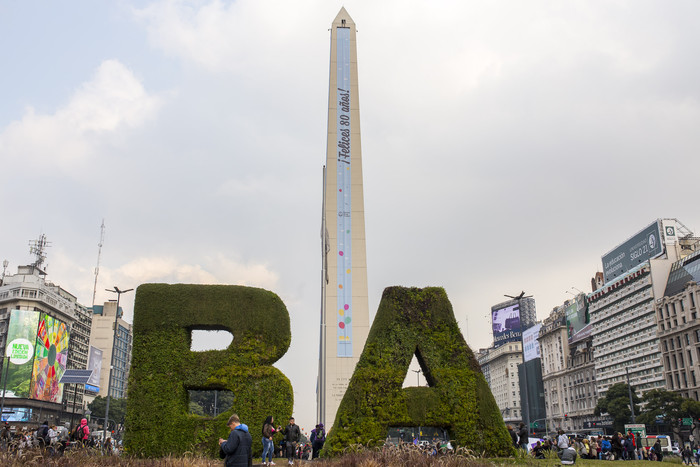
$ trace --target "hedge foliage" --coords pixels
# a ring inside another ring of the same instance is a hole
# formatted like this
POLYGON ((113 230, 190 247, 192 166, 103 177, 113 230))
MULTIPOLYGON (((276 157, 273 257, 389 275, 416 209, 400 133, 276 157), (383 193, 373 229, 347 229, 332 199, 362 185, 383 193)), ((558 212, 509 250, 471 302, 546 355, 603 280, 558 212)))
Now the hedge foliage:
POLYGON ((287 377, 272 366, 288 349, 291 339, 289 314, 281 299, 270 291, 245 286, 166 284, 144 284, 137 288, 134 310, 132 365, 129 378, 126 421, 125 450, 131 454, 143 457, 177 456, 186 453, 218 455, 218 437, 227 438, 229 429, 225 426, 231 414, 235 412, 250 429, 255 456, 262 455, 261 430, 265 417, 273 415, 276 421, 285 421, 292 415, 293 389, 287 377), (189 389, 202 390, 230 390, 234 395, 234 406, 214 419, 188 414, 188 393, 189 389), (197 352, 190 351, 192 330, 223 330, 231 332, 235 338, 226 350, 197 352))
POLYGON ((333 427, 327 438, 322 456, 334 456, 342 454, 345 448, 359 443, 368 446, 384 444, 390 426, 432 426, 446 428, 457 445, 490 456, 507 456, 512 454, 512 441, 506 429, 498 407, 474 356, 460 333, 452 308, 443 288, 420 288, 389 287, 385 290, 363 351, 337 413, 333 427), (430 387, 402 388, 411 360, 415 354, 430 387))

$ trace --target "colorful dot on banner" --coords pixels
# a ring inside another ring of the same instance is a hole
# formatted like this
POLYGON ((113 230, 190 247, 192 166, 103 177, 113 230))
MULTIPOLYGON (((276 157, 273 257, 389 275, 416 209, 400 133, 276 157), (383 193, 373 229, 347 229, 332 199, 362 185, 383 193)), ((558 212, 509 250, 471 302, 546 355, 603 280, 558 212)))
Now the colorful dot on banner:
POLYGON ((346 229, 346 233, 350 233, 350 232, 349 228, 347 231, 346 229))
POLYGON ((348 268, 346 271, 347 274, 350 274, 351 272, 350 268, 349 270, 348 268))
POLYGON ((342 256, 344 255, 343 251, 339 251, 339 255, 342 256))
POLYGON ((347 325, 348 324, 351 322, 351 317, 348 316, 347 318, 346 316, 344 321, 347 325))
POLYGON ((345 327, 345 323, 341 322, 339 324, 339 328, 342 329, 346 328, 345 327))
POLYGON ((342 192, 342 189, 339 189, 339 192, 342 192))
POLYGON ((344 307, 345 310, 348 310, 349 309, 349 305, 347 304, 345 304, 344 307))
POLYGON ((339 289, 342 289, 343 287, 343 285, 341 284, 339 284, 339 289))
POLYGON ((344 315, 344 310, 340 309, 342 310, 339 310, 339 315, 342 316, 344 315))

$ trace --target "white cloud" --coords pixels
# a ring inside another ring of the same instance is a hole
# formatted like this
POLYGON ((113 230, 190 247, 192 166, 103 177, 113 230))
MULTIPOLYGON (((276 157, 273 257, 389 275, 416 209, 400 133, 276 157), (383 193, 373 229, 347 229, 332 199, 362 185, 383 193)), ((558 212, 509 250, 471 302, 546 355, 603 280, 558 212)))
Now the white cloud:
POLYGON ((0 133, 0 153, 7 154, 13 160, 21 162, 25 168, 27 165, 69 168, 97 154, 96 148, 104 138, 108 138, 123 129, 136 128, 155 115, 160 105, 160 98, 149 95, 131 70, 117 60, 106 60, 99 66, 91 80, 82 84, 70 98, 67 104, 52 114, 38 114, 30 106, 21 119, 13 122, 0 133))

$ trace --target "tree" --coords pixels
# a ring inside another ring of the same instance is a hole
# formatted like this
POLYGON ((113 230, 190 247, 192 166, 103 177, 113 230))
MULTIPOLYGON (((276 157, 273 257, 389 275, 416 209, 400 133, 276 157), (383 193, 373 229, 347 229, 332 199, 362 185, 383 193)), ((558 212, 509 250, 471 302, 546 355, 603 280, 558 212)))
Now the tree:
MULTIPOLYGON (((110 400, 110 410, 109 414, 111 420, 118 424, 123 424, 126 413, 126 398, 116 398, 112 397, 110 400)), ((98 422, 104 422, 104 420, 107 398, 98 395, 88 406, 92 418, 98 419, 98 422)))
MULTIPOLYGON (((631 416, 629 392, 630 388, 626 383, 617 383, 610 387, 605 396, 599 399, 595 409, 595 415, 600 415, 606 413, 612 417, 613 421, 613 428, 615 431, 624 432, 624 425, 630 421, 631 416)), ((639 412, 638 404, 640 400, 632 386, 632 397, 635 414, 639 412)))
POLYGON ((638 422, 648 424, 656 423, 657 420, 662 420, 669 425, 676 435, 679 435, 682 424, 681 420, 684 418, 693 418, 695 421, 700 415, 700 402, 684 398, 679 394, 675 392, 662 389, 657 389, 646 392, 642 398, 645 404, 644 411, 637 419, 638 422))

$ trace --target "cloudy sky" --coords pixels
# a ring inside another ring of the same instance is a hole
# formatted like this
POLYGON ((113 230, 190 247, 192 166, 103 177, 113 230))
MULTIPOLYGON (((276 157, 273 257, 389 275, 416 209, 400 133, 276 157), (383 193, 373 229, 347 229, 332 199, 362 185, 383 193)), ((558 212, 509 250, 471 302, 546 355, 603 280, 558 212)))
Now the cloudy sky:
MULTIPOLYGON (((321 168, 325 160, 330 24, 343 4, 357 24, 370 309, 374 313, 385 286, 444 286, 466 339, 474 350, 490 345, 489 306, 523 290, 535 297, 540 319, 568 298, 571 287, 589 291, 592 274, 601 269, 600 256, 659 217, 676 217, 692 230, 700 229, 696 178, 700 168, 700 31, 696 26, 700 5, 693 1, 344 1, 75 1, 66 3, 0 0, 0 163, 3 227, 0 231, 0 256, 10 262, 9 273, 32 260, 27 243, 44 233, 52 243, 48 251, 48 278, 78 296, 80 303, 91 304, 101 222, 106 224, 96 303, 112 298, 105 287, 135 288, 146 282, 243 284, 274 290, 287 305, 292 323, 292 346, 277 366, 293 381, 297 421, 308 430, 314 423, 320 293, 321 168)), ((130 320, 133 307, 133 293, 121 301, 130 320)))

